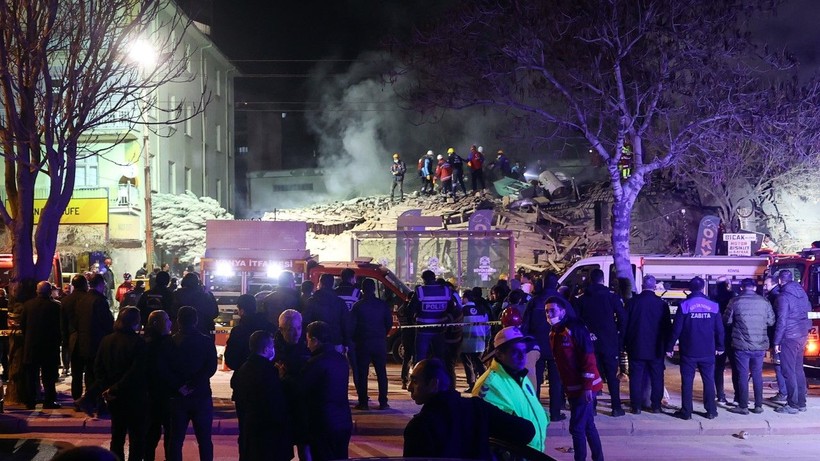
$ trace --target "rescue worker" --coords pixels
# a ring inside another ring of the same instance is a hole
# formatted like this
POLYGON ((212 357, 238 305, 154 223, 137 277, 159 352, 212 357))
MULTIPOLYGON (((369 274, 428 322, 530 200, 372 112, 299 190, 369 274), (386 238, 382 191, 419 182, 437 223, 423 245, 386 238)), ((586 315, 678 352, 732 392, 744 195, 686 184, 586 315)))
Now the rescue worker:
POLYGON ((400 197, 399 201, 403 201, 403 182, 406 171, 406 165, 400 158, 399 153, 393 153, 393 162, 390 169, 393 179, 391 187, 391 203, 394 198, 394 193, 397 186, 398 185, 400 193, 400 197))
POLYGON ((118 287, 115 295, 115 299, 119 304, 120 307, 124 307, 126 306, 123 302, 127 293, 132 290, 134 286, 132 282, 132 277, 130 273, 123 273, 123 281, 118 287))
POLYGON ((346 309, 346 313, 348 317, 346 337, 349 341, 344 344, 347 348, 347 357, 349 361, 353 376, 354 386, 357 390, 360 389, 360 377, 358 371, 358 364, 355 344, 352 340, 355 326, 352 320, 352 309, 354 304, 360 300, 361 296, 361 291, 355 285, 356 279, 354 269, 346 268, 340 272, 340 282, 333 292, 344 302, 346 309))
POLYGON ((434 164, 433 151, 429 149, 426 154, 419 159, 419 174, 422 181, 421 194, 430 195, 434 192, 433 184, 434 164))
POLYGON ((445 195, 449 194, 451 197, 455 198, 452 179, 453 177, 453 170, 452 165, 441 155, 437 155, 438 164, 435 171, 435 175, 441 183, 440 193, 445 195))
POLYGON ((496 169, 497 167, 501 174, 501 178, 508 177, 512 177, 511 166, 509 160, 504 153, 503 149, 499 149, 497 153, 497 159, 491 164, 491 169, 496 169))
POLYGON ((486 188, 483 172, 484 157, 481 148, 477 148, 474 144, 471 149, 468 161, 468 164, 471 170, 471 176, 472 192, 475 193, 479 190, 478 185, 479 181, 481 186, 480 189, 482 190, 486 188))
POLYGON ((594 422, 596 398, 596 393, 602 389, 602 380, 599 374, 590 334, 585 325, 571 314, 572 309, 569 303, 561 296, 550 296, 545 302, 544 311, 548 322, 551 326, 550 341, 559 374, 568 398, 571 411, 569 429, 573 443, 574 459, 579 461, 586 460, 588 443, 593 461, 603 460, 604 456, 599 434, 594 422))
POLYGON ((693 403, 693 383, 695 371, 698 368, 703 384, 703 395, 706 419, 713 419, 717 416, 716 393, 714 379, 715 356, 724 353, 724 330, 718 304, 706 297, 703 293, 705 284, 703 278, 695 277, 690 280, 691 294, 681 304, 674 316, 673 331, 667 346, 667 356, 672 358, 675 342, 679 340, 682 404, 682 409, 672 415, 685 420, 691 419, 693 403))
POLYGON ((440 359, 444 359, 444 329, 441 325, 447 322, 449 316, 456 317, 460 309, 449 287, 437 283, 435 273, 426 269, 422 274, 423 285, 417 287, 408 307, 414 324, 420 326, 416 332, 415 351, 414 358, 416 363, 431 356, 440 359), (429 327, 425 325, 436 325, 429 327))
POLYGON ((460 186, 464 195, 467 196, 466 188, 464 181, 464 173, 463 169, 465 160, 455 152, 454 148, 450 147, 448 150, 448 161, 453 169, 453 193, 455 196, 455 189, 460 186))

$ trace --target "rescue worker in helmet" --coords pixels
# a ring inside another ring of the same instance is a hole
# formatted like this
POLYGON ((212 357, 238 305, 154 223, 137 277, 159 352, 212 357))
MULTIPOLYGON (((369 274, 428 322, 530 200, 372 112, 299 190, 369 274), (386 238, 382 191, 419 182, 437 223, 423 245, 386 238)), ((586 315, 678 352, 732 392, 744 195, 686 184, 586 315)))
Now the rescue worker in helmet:
POLYGON ((465 159, 458 155, 453 147, 448 148, 448 161, 453 169, 453 195, 455 196, 456 189, 460 187, 465 197, 467 195, 466 186, 464 183, 464 167, 465 159))
POLYGON ((419 175, 422 181, 421 195, 432 195, 434 190, 433 182, 434 166, 434 160, 433 156, 434 154, 432 150, 428 150, 426 154, 419 159, 418 166, 419 175))
POLYGON ((391 165, 390 169, 393 179, 391 189, 391 204, 393 201, 396 187, 398 186, 400 194, 399 201, 403 201, 403 182, 406 171, 406 163, 400 159, 399 153, 393 153, 393 162, 391 165))
POLYGON ((115 298, 118 303, 120 303, 120 306, 123 307, 122 303, 127 293, 134 288, 132 277, 130 273, 123 273, 123 281, 118 287, 116 291, 115 298))

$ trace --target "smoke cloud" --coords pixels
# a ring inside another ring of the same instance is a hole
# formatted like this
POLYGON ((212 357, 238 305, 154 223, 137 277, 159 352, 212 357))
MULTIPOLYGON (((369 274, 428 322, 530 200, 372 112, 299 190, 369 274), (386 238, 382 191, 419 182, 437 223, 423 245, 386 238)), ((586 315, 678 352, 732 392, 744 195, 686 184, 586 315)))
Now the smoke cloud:
POLYGON ((329 198, 341 200, 357 196, 388 193, 391 179, 389 168, 394 151, 400 153, 408 168, 405 187, 415 182, 417 159, 431 149, 437 154, 445 154, 448 147, 454 147, 459 154, 466 158, 471 145, 483 145, 486 156, 502 147, 498 139, 509 127, 509 123, 498 113, 473 109, 438 114, 434 119, 423 119, 418 113, 402 108, 402 101, 396 92, 404 82, 400 81, 392 86, 383 82, 380 77, 393 63, 386 55, 371 52, 364 54, 343 73, 333 74, 330 65, 317 68, 311 81, 312 99, 321 101, 321 109, 308 117, 309 128, 319 139, 319 165, 325 172, 324 178, 329 198))

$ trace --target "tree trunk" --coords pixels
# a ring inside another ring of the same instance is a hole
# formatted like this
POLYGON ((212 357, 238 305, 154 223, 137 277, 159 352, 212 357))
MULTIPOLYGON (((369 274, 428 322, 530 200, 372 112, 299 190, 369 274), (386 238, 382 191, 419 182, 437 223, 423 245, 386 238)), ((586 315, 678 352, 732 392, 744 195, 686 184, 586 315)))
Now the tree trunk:
POLYGON ((620 193, 614 194, 614 201, 612 207, 612 244, 616 278, 629 280, 632 291, 635 287, 635 280, 630 261, 631 214, 636 200, 643 184, 643 177, 637 172, 627 180, 620 188, 620 193))

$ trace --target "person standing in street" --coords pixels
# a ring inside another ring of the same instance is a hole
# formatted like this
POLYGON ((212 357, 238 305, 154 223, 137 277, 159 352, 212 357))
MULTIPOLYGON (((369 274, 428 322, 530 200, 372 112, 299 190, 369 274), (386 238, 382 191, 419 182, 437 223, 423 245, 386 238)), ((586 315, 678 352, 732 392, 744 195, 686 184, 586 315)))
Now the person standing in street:
POLYGON ((586 325, 594 337, 593 341, 599 373, 606 381, 611 400, 611 416, 618 417, 625 414, 621 404, 620 395, 620 381, 618 377, 620 354, 623 343, 624 324, 626 319, 626 313, 621 298, 615 293, 603 284, 604 274, 601 269, 593 269, 590 274, 590 283, 583 295, 577 298, 576 311, 579 317, 586 325))
POLYGON ((148 402, 145 367, 146 344, 139 334, 141 327, 139 310, 134 307, 126 307, 119 311, 113 332, 102 339, 95 363, 95 382, 84 398, 94 401, 99 394, 107 403, 111 416, 111 441, 110 448, 121 460, 140 461, 144 459, 148 414, 146 410, 148 402), (124 452, 126 434, 129 441, 129 451, 127 459, 124 452))
POLYGON ((154 279, 149 282, 149 289, 142 294, 137 302, 137 306, 140 311, 142 321, 145 322, 152 311, 157 310, 164 310, 174 323, 176 320, 176 312, 174 308, 174 294, 168 287, 171 278, 169 272, 157 271, 154 279))
POLYGON ((603 461, 604 457, 601 441, 594 421, 596 393, 602 389, 603 385, 598 369, 590 332, 583 323, 569 314, 572 309, 568 301, 560 296, 550 296, 545 302, 545 314, 551 327, 550 338, 551 347, 562 382, 570 404, 570 416, 569 431, 572 437, 574 457, 575 461, 586 461, 588 443, 593 461, 603 461))
POLYGON ((293 442, 289 420, 288 402, 276 367, 273 363, 275 352, 272 333, 260 330, 252 333, 249 340, 250 355, 241 367, 235 371, 230 381, 239 423, 239 461, 290 461, 293 457, 293 442))
POLYGON ((56 385, 60 360, 61 332, 61 304, 51 298, 52 287, 48 281, 42 281, 37 284, 36 292, 37 296, 27 301, 23 305, 20 320, 20 328, 23 334, 23 366, 25 381, 24 403, 27 409, 35 409, 41 376, 44 393, 43 409, 57 409, 62 406, 56 401, 56 385))
MULTIPOLYGON (((106 286, 104 278, 99 274, 94 274, 90 281, 88 294, 80 299, 75 310, 75 326, 77 333, 76 351, 72 355, 72 395, 77 391, 82 395, 82 388, 80 383, 85 382, 86 390, 95 382, 94 363, 102 338, 113 331, 114 318, 109 307, 105 292, 106 286), (74 384, 75 379, 78 383, 74 384)), ((75 411, 93 412, 97 402, 86 400, 84 405, 79 405, 75 399, 75 411)))
POLYGON ((309 325, 315 321, 324 321, 330 329, 330 336, 327 341, 340 353, 346 353, 346 347, 350 342, 349 337, 350 331, 348 326, 350 321, 350 314, 345 302, 333 291, 334 279, 333 274, 326 273, 321 275, 319 282, 319 289, 313 293, 304 312, 302 312, 304 324, 309 325))
POLYGON ((311 353, 311 357, 303 368, 301 380, 303 392, 307 400, 306 411, 308 422, 308 442, 311 459, 315 461, 326 461, 348 458, 348 452, 353 423, 347 395, 349 383, 349 367, 346 358, 335 349, 330 326, 321 320, 309 324, 306 331, 307 346, 311 353))
POLYGON ((641 414, 644 392, 644 385, 648 374, 651 390, 650 400, 652 413, 660 413, 664 387, 664 353, 671 331, 671 318, 668 304, 655 293, 656 279, 651 275, 645 275, 643 279, 643 291, 629 300, 627 304, 627 320, 625 324, 625 338, 624 342, 629 362, 629 382, 631 410, 633 414, 641 414))
POLYGON ((183 277, 180 288, 173 292, 174 306, 173 312, 169 313, 172 318, 176 317, 176 312, 183 306, 191 306, 197 311, 197 327, 200 333, 213 339, 215 336, 215 318, 219 316, 218 306, 216 301, 212 294, 205 291, 200 282, 199 276, 194 272, 190 272, 183 277))
POLYGON ((729 413, 748 414, 749 393, 748 384, 750 373, 753 384, 754 392, 754 407, 750 412, 757 413, 763 413, 763 378, 762 373, 763 359, 769 344, 767 333, 767 328, 775 324, 775 317, 772 307, 766 299, 755 292, 757 283, 752 279, 748 278, 741 281, 742 293, 730 300, 724 314, 724 324, 732 327, 732 345, 735 355, 735 368, 737 376, 732 379, 738 383, 738 394, 734 397, 739 406, 728 409, 729 413))
POLYGON ((729 280, 725 277, 720 277, 716 286, 716 291, 715 300, 718 304, 721 316, 724 320, 724 344, 726 349, 725 353, 716 357, 715 362, 715 381, 717 401, 722 404, 728 404, 725 392, 724 375, 726 364, 729 364, 731 371, 732 388, 734 393, 734 399, 736 403, 739 393, 738 372, 736 365, 734 350, 732 344, 732 326, 725 323, 725 313, 730 302, 736 295, 729 280))
POLYGON ((462 311, 463 315, 462 322, 469 324, 462 329, 462 340, 460 354, 468 386, 465 393, 472 393, 476 380, 487 370, 481 360, 482 355, 486 349, 490 338, 489 311, 483 304, 474 303, 474 295, 472 290, 465 290, 462 295, 463 305, 462 311))
POLYGON ((163 454, 166 459, 170 457, 170 399, 177 392, 173 387, 173 375, 170 362, 173 356, 174 343, 171 334, 171 319, 164 310, 156 310, 150 314, 144 329, 146 345, 146 370, 148 399, 148 424, 146 432, 146 438, 145 461, 154 461, 156 456, 156 448, 161 437, 163 438, 163 454))
MULTIPOLYGON (((78 338, 76 320, 76 315, 77 307, 82 298, 88 294, 88 281, 82 274, 76 274, 71 279, 72 292, 62 298, 61 303, 63 327, 66 331, 68 335, 68 350, 70 361, 70 367, 73 374, 74 364, 74 355, 77 349, 77 342, 78 338)), ((77 400, 82 396, 83 390, 83 383, 82 379, 72 379, 71 386, 71 395, 73 400, 77 400)))
POLYGON ((358 403, 355 408, 362 410, 368 410, 368 373, 371 362, 377 377, 379 410, 389 409, 388 398, 388 383, 386 367, 387 355, 386 335, 392 326, 392 313, 387 303, 377 297, 375 293, 376 289, 375 280, 366 277, 362 282, 362 298, 352 306, 353 341, 355 345, 357 364, 356 370, 359 374, 357 391, 358 397, 358 403))
POLYGON ((681 409, 672 415, 686 421, 690 419, 693 411, 693 385, 695 370, 699 371, 703 386, 703 395, 706 419, 714 419, 717 415, 716 397, 714 379, 715 356, 724 353, 724 332, 718 304, 703 295, 705 284, 701 277, 693 277, 689 284, 691 293, 686 300, 682 302, 674 316, 673 331, 666 348, 668 357, 672 357, 674 345, 679 340, 682 405, 681 409))
POLYGON ((170 452, 169 461, 181 461, 184 441, 189 423, 192 423, 199 450, 200 461, 212 461, 214 453, 212 437, 213 409, 213 401, 210 380, 217 370, 217 357, 215 345, 212 338, 201 333, 197 327, 198 315, 197 310, 190 306, 182 306, 177 313, 178 331, 173 335, 174 351, 171 361, 175 393, 171 400, 170 411, 170 424, 171 430, 169 446, 170 452))
POLYGON ((404 197, 403 188, 403 183, 406 172, 406 163, 400 159, 399 153, 393 153, 393 162, 390 168, 392 178, 391 192, 390 194, 391 204, 394 200, 395 188, 398 186, 400 195, 399 201, 403 201, 404 197))
POLYGON ((239 295, 237 302, 238 311, 240 318, 237 324, 231 329, 230 334, 227 340, 223 356, 224 363, 232 370, 238 370, 246 361, 251 353, 249 346, 249 341, 252 334, 257 331, 261 330, 270 332, 272 334, 276 332, 276 327, 269 322, 266 313, 257 313, 257 307, 256 302, 253 296, 248 294, 239 295))
POLYGON ((112 310, 112 315, 117 312, 113 309, 116 309, 113 294, 116 284, 115 277, 113 271, 111 258, 106 257, 103 262, 103 264, 100 268, 99 272, 103 275, 106 283, 106 297, 112 310))
POLYGON ((535 428, 535 434, 527 445, 543 454, 545 448, 549 419, 537 397, 532 382, 527 378, 526 357, 528 350, 533 346, 534 338, 522 334, 518 327, 505 327, 495 337, 493 359, 488 369, 476 382, 472 394, 479 397, 506 412, 526 419, 532 423, 535 428))
POLYGON ((300 292, 296 289, 296 285, 294 273, 286 270, 281 272, 278 277, 276 289, 262 299, 258 306, 259 312, 265 314, 269 323, 275 327, 282 312, 288 309, 298 309, 300 304, 300 292))
POLYGON ((781 270, 778 274, 778 282, 780 286, 780 291, 776 299, 777 317, 775 328, 774 341, 775 353, 780 354, 780 360, 788 394, 786 404, 774 410, 779 413, 795 414, 801 411, 806 411, 806 403, 807 383, 802 364, 804 351, 811 323, 807 315, 811 308, 811 304, 804 290, 798 283, 794 281, 792 272, 788 270, 781 270))

